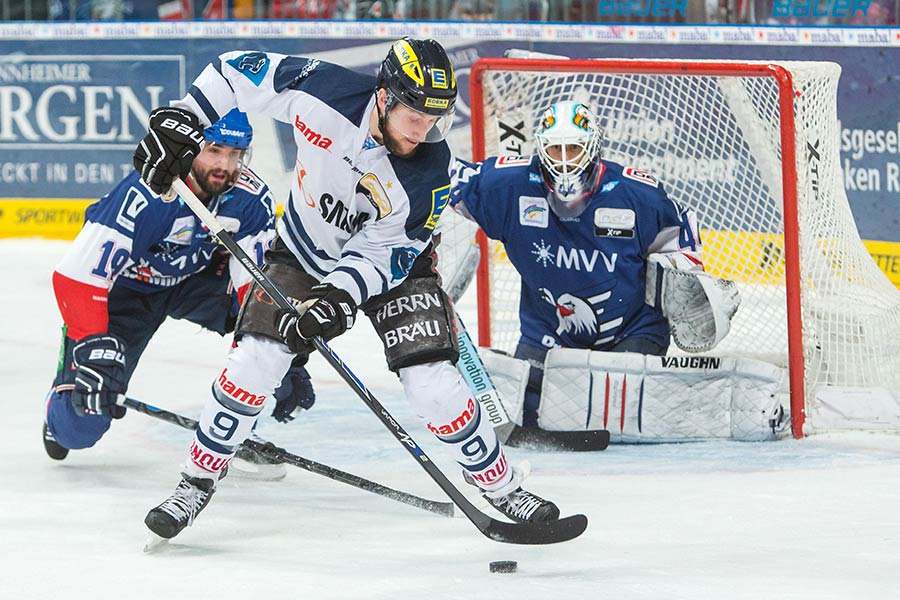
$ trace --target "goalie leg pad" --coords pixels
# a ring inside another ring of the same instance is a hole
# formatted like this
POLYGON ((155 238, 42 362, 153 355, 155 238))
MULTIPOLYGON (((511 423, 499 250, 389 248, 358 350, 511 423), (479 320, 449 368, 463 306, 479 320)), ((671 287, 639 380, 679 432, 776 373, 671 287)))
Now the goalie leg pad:
POLYGON ((608 429, 614 442, 675 442, 723 439, 758 441, 774 438, 773 423, 783 416, 781 404, 785 370, 769 363, 748 359, 709 357, 663 357, 626 353, 613 353, 568 349, 552 349, 545 363, 539 421, 541 429, 569 431, 608 429))
POLYGON ((457 360, 459 352, 454 323, 455 319, 451 302, 440 286, 437 276, 433 274, 429 276, 408 278, 397 287, 367 303, 364 308, 365 313, 371 320, 384 346, 388 367, 394 371, 414 365, 447 360, 454 364, 457 360))
POLYGON ((486 371, 490 374, 491 380, 498 393, 501 402, 509 418, 519 426, 523 426, 523 417, 526 389, 528 385, 531 366, 527 361, 489 350, 484 348, 480 355, 486 371))
POLYGON ((460 373, 448 360, 401 368, 399 376, 411 405, 430 431, 442 442, 452 447, 456 454, 456 460, 483 491, 495 490, 507 484, 512 475, 502 447, 488 418, 483 415, 479 403, 475 400, 460 373))

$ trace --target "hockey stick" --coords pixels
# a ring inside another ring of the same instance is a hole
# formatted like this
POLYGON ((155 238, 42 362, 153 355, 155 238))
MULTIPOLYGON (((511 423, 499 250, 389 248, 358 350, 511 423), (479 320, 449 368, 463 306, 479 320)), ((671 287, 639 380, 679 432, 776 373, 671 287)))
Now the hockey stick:
MULTIPOLYGON (((314 337, 311 342, 319 352, 428 474, 484 536, 496 541, 519 544, 546 544, 567 541, 580 535, 587 528, 587 518, 583 515, 575 515, 554 521, 530 523, 512 523, 496 520, 478 510, 447 478, 412 438, 343 362, 337 354, 319 337, 314 337)), ((257 284, 264 289, 279 307, 288 311, 297 311, 294 307, 268 277, 234 240, 182 180, 176 179, 172 187, 207 227, 245 268, 257 284)))
MULTIPOLYGON (((511 420, 487 371, 460 315, 456 313, 459 354, 457 367, 502 442, 514 447, 527 446, 537 449, 575 451, 601 451, 609 447, 610 433, 606 430, 574 431, 554 431, 522 427, 511 420)), ((480 260, 480 249, 474 242, 468 249, 452 277, 447 283, 445 290, 455 304, 460 299, 474 276, 480 260)))
MULTIPOLYGON (((305 470, 414 507, 445 516, 454 517, 454 507, 452 503, 428 500, 411 494, 393 489, 363 478, 294 454, 269 442, 262 442, 252 439, 248 439, 238 446, 236 457, 251 461, 254 453, 270 460, 290 464, 305 470)), ((153 406, 132 398, 125 398, 122 404, 128 408, 193 431, 197 426, 197 421, 170 411, 153 406)))

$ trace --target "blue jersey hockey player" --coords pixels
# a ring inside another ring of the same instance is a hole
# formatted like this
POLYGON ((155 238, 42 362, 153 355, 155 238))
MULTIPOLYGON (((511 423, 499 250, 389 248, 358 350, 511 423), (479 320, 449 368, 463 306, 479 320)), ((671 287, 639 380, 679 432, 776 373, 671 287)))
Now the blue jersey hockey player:
POLYGON ((535 135, 536 157, 492 157, 477 165, 457 161, 458 173, 450 204, 465 216, 475 221, 489 237, 503 242, 510 261, 521 276, 520 339, 514 355, 532 364, 522 418, 525 427, 536 427, 544 357, 551 348, 560 347, 657 355, 666 354, 670 338, 670 324, 663 306, 647 304, 646 276, 650 262, 685 272, 703 272, 696 214, 668 196, 662 184, 649 172, 601 159, 602 132, 596 117, 583 103, 561 102, 546 108, 535 135))
POLYGON ((233 107, 257 111, 293 126, 296 146, 296 169, 277 239, 266 256, 268 277, 302 308, 303 316, 277 309, 264 293, 250 293, 237 327, 238 341, 213 387, 182 472, 182 479, 170 497, 148 513, 144 523, 161 538, 173 538, 196 517, 213 495, 218 475, 250 431, 260 411, 260 399, 271 394, 295 357, 307 357, 312 337, 334 338, 353 325, 358 307, 367 315, 382 339, 388 367, 396 372, 416 413, 454 455, 467 477, 499 511, 522 522, 558 519, 559 508, 520 487, 527 470, 509 466, 503 448, 454 364, 458 356, 452 303, 440 287, 430 239, 449 200, 452 155, 443 135, 452 118, 457 92, 453 68, 445 51, 436 41, 405 38, 392 45, 377 77, 356 73, 327 61, 262 52, 225 52, 199 75, 186 98, 150 114, 150 133, 136 150, 135 162, 148 184, 162 191, 189 166, 195 128, 233 107))
MULTIPOLYGON (((167 317, 189 320, 221 335, 234 330, 239 304, 249 286, 250 278, 179 198, 168 201, 150 189, 134 171, 105 196, 87 208, 83 227, 53 274, 53 288, 65 324, 59 369, 49 396, 43 433, 45 449, 52 459, 63 460, 70 450, 93 446, 109 428, 112 418, 121 418, 126 410, 116 402, 119 395, 126 392, 129 380, 151 338, 167 317)), ((275 218, 273 201, 268 187, 246 164, 253 133, 245 113, 233 109, 201 133, 205 144, 192 164, 188 184, 250 255, 260 263, 274 236, 275 218)), ((314 395, 305 370, 298 366, 285 381, 282 397, 289 406, 310 405, 314 395)))

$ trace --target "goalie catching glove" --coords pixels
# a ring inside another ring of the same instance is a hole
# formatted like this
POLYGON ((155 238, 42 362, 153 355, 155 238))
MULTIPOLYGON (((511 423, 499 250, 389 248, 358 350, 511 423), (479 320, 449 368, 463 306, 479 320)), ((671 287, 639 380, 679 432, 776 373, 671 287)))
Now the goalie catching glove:
POLYGON ((127 410, 117 403, 118 396, 126 392, 125 344, 117 337, 107 334, 87 336, 73 347, 73 359, 76 369, 75 382, 71 397, 71 402, 78 416, 91 415, 102 415, 114 418, 122 418, 127 410))
POLYGON ((175 178, 185 178, 189 175, 193 161, 199 153, 204 140, 201 126, 197 117, 188 111, 172 107, 155 108, 150 114, 148 133, 136 148, 133 159, 134 168, 140 173, 141 177, 154 192, 161 195, 168 191, 175 178))
POLYGON ((286 345, 296 354, 308 354, 310 346, 309 340, 318 335, 327 341, 342 334, 353 326, 357 307, 355 302, 347 291, 337 288, 330 284, 319 284, 311 288, 309 297, 300 307, 298 312, 281 310, 276 313, 275 324, 276 329, 286 345))
POLYGON ((733 281, 713 277, 702 271, 680 270, 666 254, 651 254, 647 261, 645 303, 660 309, 669 322, 675 344, 681 349, 688 352, 705 352, 711 350, 726 336, 730 329, 730 322, 740 305, 740 295, 736 285, 733 281))

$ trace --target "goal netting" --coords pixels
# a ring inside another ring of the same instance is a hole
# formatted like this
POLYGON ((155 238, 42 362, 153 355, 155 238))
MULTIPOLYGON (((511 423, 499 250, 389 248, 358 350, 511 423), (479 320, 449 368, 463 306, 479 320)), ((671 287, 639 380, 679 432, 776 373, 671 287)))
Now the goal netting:
MULTIPOLYGON (((761 62, 531 58, 479 60, 471 72, 473 159, 506 154, 532 154, 532 136, 541 110, 555 101, 574 100, 588 104, 600 118, 605 132, 603 158, 651 171, 662 181, 672 198, 698 211, 707 271, 739 283, 743 300, 728 336, 711 354, 757 358, 778 364, 786 370, 786 391, 790 394, 794 435, 832 429, 900 429, 900 294, 874 263, 859 237, 842 183, 836 103, 840 66, 823 62, 761 62)), ((479 343, 512 352, 518 338, 519 279, 497 242, 482 247, 483 270, 479 275, 479 343)), ((461 225, 457 241, 444 245, 466 249, 472 230, 461 225)))

